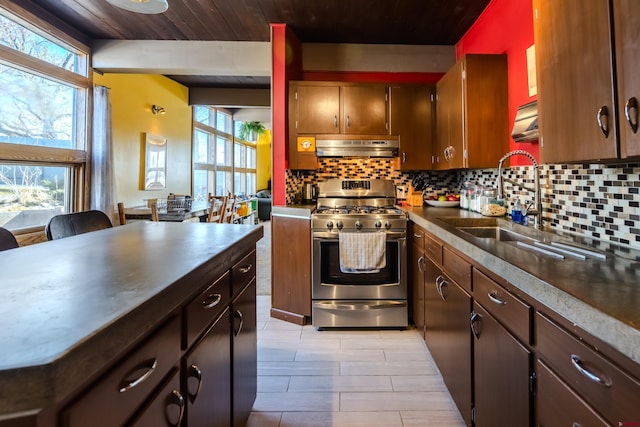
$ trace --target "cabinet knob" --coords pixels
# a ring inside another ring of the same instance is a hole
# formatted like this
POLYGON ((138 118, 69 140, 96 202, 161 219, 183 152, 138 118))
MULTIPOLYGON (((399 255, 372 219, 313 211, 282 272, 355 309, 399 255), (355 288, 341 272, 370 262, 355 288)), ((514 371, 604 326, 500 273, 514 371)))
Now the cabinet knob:
POLYGON ((189 382, 187 384, 187 391, 188 397, 190 402, 193 403, 196 399, 200 390, 202 381, 202 373, 198 366, 193 364, 188 368, 187 377, 187 381, 192 378, 193 378, 197 381, 195 393, 190 391, 189 382))
POLYGON ((598 111, 597 116, 597 122, 600 129, 605 138, 608 138, 609 133, 608 114, 608 108, 606 105, 601 107, 598 111))
POLYGON ((180 426, 184 415, 185 405, 185 401, 180 392, 174 389, 167 397, 165 408, 165 418, 169 426, 174 427, 180 426), (173 413, 172 409, 174 406, 178 406, 178 414, 177 418, 175 422, 173 420, 173 413))

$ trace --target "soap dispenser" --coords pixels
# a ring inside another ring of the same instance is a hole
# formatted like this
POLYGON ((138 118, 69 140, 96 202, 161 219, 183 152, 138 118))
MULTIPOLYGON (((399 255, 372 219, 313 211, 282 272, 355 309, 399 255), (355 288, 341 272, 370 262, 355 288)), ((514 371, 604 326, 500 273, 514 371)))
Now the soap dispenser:
POLYGON ((513 206, 511 214, 512 221, 519 223, 522 223, 523 221, 522 206, 519 197, 515 197, 513 202, 513 206))

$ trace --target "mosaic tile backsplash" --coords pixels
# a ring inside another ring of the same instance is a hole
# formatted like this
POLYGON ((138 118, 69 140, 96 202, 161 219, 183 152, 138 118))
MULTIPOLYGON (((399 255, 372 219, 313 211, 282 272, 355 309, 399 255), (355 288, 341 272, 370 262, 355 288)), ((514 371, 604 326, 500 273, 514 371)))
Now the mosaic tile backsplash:
MULTIPOLYGON (((539 167, 544 225, 557 229, 640 249, 640 163, 610 165, 600 164, 565 164, 543 165, 539 167)), ((286 171, 287 192, 286 200, 289 205, 299 200, 301 190, 304 183, 314 183, 332 178, 351 179, 392 179, 397 186, 408 186, 417 173, 423 176, 428 186, 426 192, 440 194, 459 191, 463 183, 467 181, 493 187, 497 177, 497 169, 461 171, 446 171, 404 172, 395 170, 395 159, 343 159, 328 158, 320 159, 318 171, 286 171)), ((533 166, 520 166, 503 169, 503 176, 533 187, 533 166)), ((532 194, 505 182, 504 187, 505 197, 510 200, 516 195, 526 203, 533 200, 532 194)))

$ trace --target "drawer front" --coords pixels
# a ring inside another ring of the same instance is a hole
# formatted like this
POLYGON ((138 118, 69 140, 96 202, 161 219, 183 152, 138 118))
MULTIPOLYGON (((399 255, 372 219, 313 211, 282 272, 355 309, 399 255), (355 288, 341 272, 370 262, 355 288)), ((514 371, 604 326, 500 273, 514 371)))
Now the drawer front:
POLYGON ((424 246, 424 242, 425 234, 424 230, 420 227, 414 224, 412 227, 411 240, 411 244, 416 246, 422 249, 424 246))
POLYGON ((167 323, 117 364, 109 370, 107 375, 89 388, 81 398, 65 411, 63 415, 65 426, 77 427, 110 427, 123 424, 149 396, 176 364, 180 356, 180 316, 175 316, 167 323))
POLYGON ((223 311, 230 301, 230 274, 227 272, 200 294, 190 303, 186 306, 184 317, 186 324, 185 331, 186 342, 183 342, 183 349, 189 348, 204 332, 223 311))
POLYGON ((535 368, 537 381, 536 396, 536 426, 584 426, 603 427, 611 425, 605 421, 546 366, 538 360, 535 368))
POLYGON ((518 299, 505 289, 494 281, 476 269, 473 269, 473 297, 477 301, 520 340, 525 343, 531 344, 532 318, 532 310, 530 306, 518 299))
POLYGON ((425 254, 433 261, 438 265, 442 265, 443 259, 443 248, 441 243, 435 240, 428 235, 424 234, 424 244, 425 254))
POLYGON ((446 274, 455 281, 468 292, 472 293, 471 278, 471 264, 447 248, 443 248, 442 255, 442 263, 446 274))
POLYGON ((254 250, 233 266, 231 276, 233 293, 232 291, 232 297, 237 296, 242 290, 256 275, 256 251, 254 250))
POLYGON ((640 396, 640 383, 620 370, 606 359, 552 322, 542 314, 537 313, 536 320, 536 331, 537 345, 541 359, 568 384, 591 406, 613 424, 620 422, 640 420, 640 405, 638 405, 638 396, 640 396))
POLYGON ((180 392, 180 377, 177 367, 175 372, 166 383, 155 395, 152 401, 137 415, 135 419, 126 424, 137 427, 158 426, 180 426, 185 414, 186 401, 180 392))

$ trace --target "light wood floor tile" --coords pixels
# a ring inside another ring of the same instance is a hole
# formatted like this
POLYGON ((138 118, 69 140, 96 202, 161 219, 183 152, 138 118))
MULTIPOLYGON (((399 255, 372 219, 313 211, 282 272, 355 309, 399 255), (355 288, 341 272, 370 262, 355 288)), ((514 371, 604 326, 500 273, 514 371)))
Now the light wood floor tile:
POLYGON ((336 350, 315 349, 313 350, 308 349, 304 350, 298 350, 295 359, 297 361, 385 361, 385 355, 383 350, 359 349, 334 351, 336 350))
POLYGON ((340 394, 340 405, 341 411, 418 411, 427 408, 431 411, 454 411, 450 398, 445 394, 437 392, 347 392, 340 394))
POLYGON ((282 413, 278 412, 252 412, 249 417, 246 427, 278 427, 281 425, 281 421, 282 413))
POLYGON ((339 411, 340 399, 340 393, 335 393, 313 392, 314 393, 258 393, 252 409, 253 412, 312 412, 339 411))
POLYGON ((340 367, 338 362, 258 362, 258 375, 276 375, 281 376, 308 375, 321 375, 326 376, 335 375, 339 375, 340 367))
POLYGON ((328 392, 387 391, 393 391, 392 383, 389 377, 385 376, 292 376, 288 390, 291 392, 313 392, 317 391, 328 392))
POLYGON ((341 375, 415 375, 419 373, 423 375, 428 375, 437 374, 437 369, 431 362, 425 361, 403 361, 381 362, 368 362, 341 362, 341 375))
POLYGON ((427 354, 426 349, 414 349, 402 350, 390 349, 386 348, 388 349, 384 349, 385 359, 388 361, 432 361, 431 357, 427 354))
POLYGON ((258 347, 257 358, 258 361, 294 361, 296 354, 297 350, 293 348, 278 348, 270 347, 262 345, 258 347))
POLYGON ((343 338, 341 348, 346 349, 381 349, 404 350, 420 350, 424 349, 425 344, 416 339, 395 339, 391 340, 387 339, 353 339, 343 338))
POLYGON ((323 412, 319 413, 283 413, 282 420, 280 427, 403 427, 401 417, 398 412, 323 412))
POLYGON ((279 376, 259 375, 257 379, 257 391, 262 392, 283 393, 288 391, 291 377, 287 376, 279 376))
POLYGON ((398 376, 391 376, 391 380, 394 391, 430 391, 441 392, 448 395, 448 391, 440 375, 434 373, 431 375, 398 376))
POLYGON ((465 427, 466 425, 456 409, 449 411, 402 411, 401 414, 404 427, 465 427))

